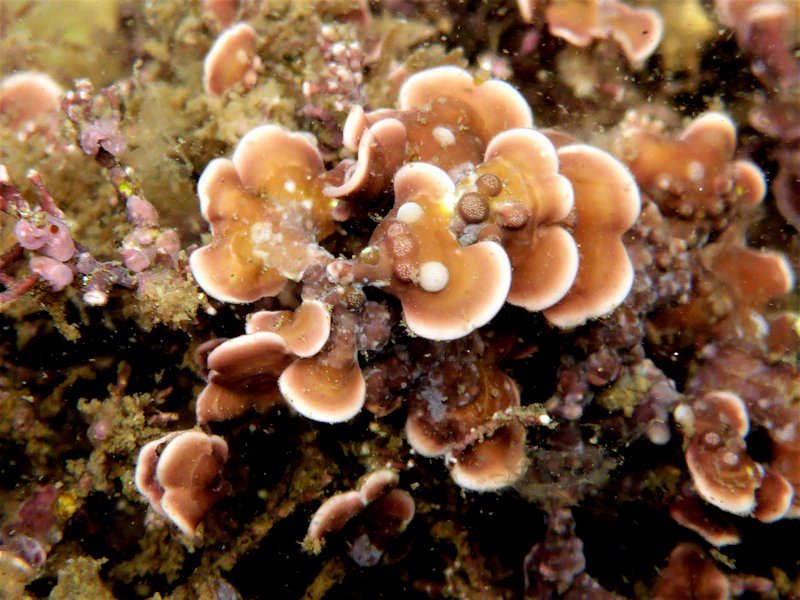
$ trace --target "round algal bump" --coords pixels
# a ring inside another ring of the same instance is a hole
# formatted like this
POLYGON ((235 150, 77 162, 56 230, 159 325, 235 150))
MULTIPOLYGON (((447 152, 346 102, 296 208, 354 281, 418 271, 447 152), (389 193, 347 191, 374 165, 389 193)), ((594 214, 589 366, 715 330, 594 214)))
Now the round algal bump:
POLYGON ((389 250, 393 258, 397 259, 413 257, 418 251, 419 245, 413 234, 411 229, 404 222, 395 222, 390 225, 386 234, 389 250))
POLYGON ((399 221, 405 223, 412 223, 418 220, 423 215, 423 211, 420 205, 414 202, 407 202, 398 208, 396 219, 399 221))
POLYGON ((365 264, 372 265, 377 265, 380 260, 380 251, 374 246, 368 246, 359 253, 359 260, 365 264))
POLYGON ((739 458, 735 452, 727 451, 722 454, 721 458, 721 462, 725 465, 731 467, 738 466, 740 462, 739 458))
POLYGON ((502 245, 504 243, 505 237, 501 229, 497 225, 489 224, 481 230, 478 236, 478 241, 491 241, 502 245))
POLYGON ((713 431, 709 431, 704 433, 702 437, 702 442, 705 446, 713 448, 720 446, 722 442, 721 438, 719 434, 713 431))
POLYGON ((415 255, 418 249, 418 243, 411 235, 390 238, 389 243, 390 249, 393 257, 396 259, 411 257, 415 255))
POLYGON ((484 196, 493 197, 499 194, 502 190, 503 184, 499 177, 491 173, 485 173, 476 180, 475 185, 478 193, 484 196))
POLYGON ((443 126, 438 126, 433 129, 433 136, 440 144, 444 148, 451 145, 455 143, 455 136, 451 130, 443 126))
POLYGON ((517 229, 526 225, 530 217, 530 212, 524 207, 515 203, 506 203, 497 208, 498 224, 505 227, 513 229, 517 229))
POLYGON ((475 224, 484 221, 489 215, 489 205, 485 198, 478 194, 470 192, 461 196, 457 204, 458 215, 467 223, 475 224))
POLYGON ((694 182, 698 182, 704 178, 705 172, 705 168, 701 162, 697 161, 691 161, 687 166, 687 175, 690 181, 694 182))
POLYGON ((419 272, 419 283, 421 288, 428 292, 438 292, 445 288, 449 280, 449 273, 447 267, 442 263, 435 261, 430 261, 421 265, 419 272))
POLYGON ((415 267, 412 263, 405 261, 400 261, 393 264, 392 269, 394 276, 400 281, 404 283, 411 283, 413 280, 416 273, 415 267))

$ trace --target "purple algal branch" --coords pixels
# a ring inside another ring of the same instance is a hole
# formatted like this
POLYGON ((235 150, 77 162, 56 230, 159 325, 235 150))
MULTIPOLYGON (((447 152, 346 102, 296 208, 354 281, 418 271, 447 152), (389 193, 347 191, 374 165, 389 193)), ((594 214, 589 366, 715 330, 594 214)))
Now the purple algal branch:
MULTIPOLYGON (((28 263, 32 273, 19 280, 4 272, 0 273, 0 282, 7 288, 0 296, 0 304, 6 304, 18 298, 40 281, 46 282, 54 292, 61 291, 71 284, 76 274, 82 274, 82 298, 90 307, 106 304, 111 286, 117 285, 131 289, 136 287, 136 279, 126 267, 116 262, 100 262, 92 256, 88 248, 74 241, 68 226, 63 220, 64 214, 58 207, 38 172, 31 169, 26 176, 36 188, 40 197, 40 205, 32 209, 21 196, 19 189, 12 185, 6 169, 0 165, 0 208, 19 219, 14 227, 18 242, 0 258, 0 269, 6 269, 24 257, 23 249, 35 252, 28 263), (78 259, 74 265, 70 263, 73 259, 78 259)), ((128 216, 140 238, 145 237, 143 232, 147 231, 151 236, 143 246, 147 252, 146 262, 140 270, 146 269, 157 256, 164 255, 172 262, 181 248, 174 230, 157 230, 157 211, 145 200, 135 197, 129 204, 128 216), (153 224, 146 228, 145 223, 153 224)))
POLYGON ((130 274, 124 266, 111 262, 98 262, 87 250, 79 255, 76 267, 78 272, 84 275, 83 300, 91 306, 101 306, 106 304, 111 286, 118 285, 130 289, 134 288, 136 284, 136 278, 130 274))
POLYGON ((143 271, 156 262, 164 262, 174 266, 181 248, 179 236, 174 229, 163 229, 158 227, 158 213, 154 206, 143 198, 137 195, 132 195, 127 199, 126 207, 129 222, 135 226, 134 230, 124 237, 120 251, 126 267, 136 273, 143 271))
POLYGON ((95 156, 99 153, 101 149, 114 156, 118 156, 125 152, 127 148, 125 141, 118 129, 119 121, 114 119, 99 119, 81 133, 80 142, 81 147, 86 155, 95 156))
POLYGON ((32 169, 28 171, 27 178, 36 187, 40 201, 39 206, 32 209, 22 197, 17 188, 11 184, 6 168, 2 167, 0 175, 1 192, 4 198, 3 207, 6 212, 19 219, 14 228, 19 250, 13 252, 0 268, 10 266, 11 256, 16 256, 15 261, 22 257, 21 249, 36 251, 38 255, 30 257, 29 264, 32 274, 15 283, 13 278, 6 275, 3 282, 7 289, 5 293, 4 302, 9 302, 16 299, 30 289, 40 280, 46 281, 54 291, 61 291, 72 282, 74 275, 74 267, 65 263, 75 255, 75 246, 68 226, 63 220, 64 214, 57 206, 43 182, 40 174, 32 169))
POLYGON ((16 280, 12 277, 4 273, 0 272, 0 284, 4 285, 7 288, 13 287, 16 283, 16 280))
POLYGON ((98 262, 87 249, 81 248, 76 270, 84 276, 83 299, 88 305, 99 306, 106 304, 111 286, 119 285, 130 289, 136 287, 137 279, 128 272, 141 273, 160 260, 174 266, 180 249, 180 239, 173 229, 163 229, 158 226, 158 211, 139 192, 132 170, 123 166, 117 158, 127 150, 127 144, 119 129, 121 121, 120 92, 118 85, 102 88, 97 96, 93 86, 88 80, 79 80, 74 90, 69 91, 62 97, 62 109, 75 127, 77 143, 85 154, 92 157, 107 171, 109 180, 116 189, 119 199, 125 201, 128 221, 135 229, 124 238, 120 250, 125 266, 110 262, 98 262))
POLYGON ((0 311, 6 305, 25 293, 37 283, 40 277, 37 273, 33 273, 19 280, 2 271, 23 257, 23 248, 17 243, 0 256, 0 282, 6 289, 0 293, 0 311))
POLYGON ((128 221, 135 226, 140 226, 150 227, 157 226, 158 222, 158 213, 151 203, 140 196, 136 195, 132 195, 127 199, 126 208, 128 221))
POLYGON ((118 87, 114 85, 104 88, 100 91, 101 97, 95 96, 93 84, 86 79, 76 82, 76 88, 65 93, 61 102, 63 111, 75 128, 76 141, 86 155, 91 156, 108 171, 109 180, 116 189, 120 199, 125 200, 133 194, 138 188, 132 177, 132 171, 123 167, 117 158, 127 150, 127 145, 119 129, 121 119, 118 87), (103 108, 103 98, 110 109, 110 117, 101 118, 99 114, 103 108))
POLYGON ((62 262, 70 259, 74 253, 74 244, 68 227, 63 220, 64 214, 56 205, 51 195, 42 181, 40 173, 32 169, 28 171, 27 177, 36 188, 40 198, 39 206, 33 209, 22 198, 17 188, 11 184, 5 166, 0 166, 0 194, 3 199, 0 209, 20 219, 15 226, 15 233, 20 244, 23 248, 31 250, 41 250, 43 254, 62 262))
POLYGON ((1 270, 12 264, 21 258, 23 254, 21 244, 16 243, 7 251, 0 255, 0 270, 1 270))
MULTIPOLYGON (((125 201, 128 220, 136 228, 123 239, 121 250, 125 267, 136 273, 144 271, 161 258, 173 266, 180 250, 180 241, 176 232, 171 229, 161 229, 158 225, 158 213, 154 206, 138 191, 139 187, 133 178, 133 171, 120 163, 118 157, 127 150, 127 144, 119 130, 121 119, 119 87, 115 85, 101 89, 99 96, 95 95, 93 85, 85 79, 76 83, 76 89, 66 93, 62 101, 62 107, 76 129, 77 140, 84 153, 95 158, 97 162, 107 170, 109 179, 117 191, 119 198, 125 201), (99 113, 108 104, 111 116, 100 118, 99 113)), ((117 273, 110 278, 103 277, 91 297, 95 302, 103 298, 103 288, 109 281, 113 284, 127 285, 126 280, 114 269, 107 269, 103 272, 117 273)))
POLYGON ((39 208, 50 215, 58 219, 64 219, 65 215, 61 209, 56 205, 54 199, 45 185, 39 172, 30 168, 26 174, 27 179, 35 186, 39 195, 39 208))
POLYGON ((28 208, 26 203, 22 198, 18 188, 12 185, 10 179, 7 169, 5 165, 0 165, 0 211, 4 212, 13 216, 18 216, 28 208))
POLYGON ((19 219, 15 226, 15 232, 18 242, 0 257, 0 269, 9 268, 23 257, 23 249, 41 250, 43 256, 31 257, 30 267, 33 272, 19 279, 3 272, 0 281, 6 288, 0 295, 0 306, 5 306, 20 297, 36 285, 42 279, 46 281, 57 291, 62 289, 72 281, 72 270, 62 262, 70 259, 75 251, 67 225, 60 219, 64 215, 56 206, 42 182, 41 177, 37 171, 32 170, 28 172, 28 178, 37 189, 40 197, 40 206, 32 210, 24 200, 17 187, 12 185, 7 169, 4 165, 0 165, 0 210, 19 219))
POLYGON ((4 273, 4 279, 2 282, 6 287, 6 291, 0 292, 0 312, 5 306, 23 295, 32 288, 41 279, 38 273, 33 273, 18 280, 11 279, 8 283, 5 280, 7 277, 4 273))

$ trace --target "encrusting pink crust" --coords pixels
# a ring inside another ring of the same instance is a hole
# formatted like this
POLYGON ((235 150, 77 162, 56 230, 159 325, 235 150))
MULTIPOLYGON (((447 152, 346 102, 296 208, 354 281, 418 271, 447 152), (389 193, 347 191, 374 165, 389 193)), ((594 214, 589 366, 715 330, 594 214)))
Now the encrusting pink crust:
POLYGON ((465 193, 475 193, 484 197, 488 207, 486 219, 474 225, 481 230, 477 238, 497 239, 507 252, 512 269, 512 279, 507 301, 530 311, 538 311, 551 306, 566 294, 573 282, 578 268, 578 253, 574 241, 562 223, 568 216, 573 207, 573 192, 568 180, 558 173, 558 159, 554 148, 544 135, 531 129, 512 129, 496 135, 487 146, 483 163, 475 169, 473 186, 464 182, 458 188, 465 193), (489 190, 493 195, 481 192, 479 182, 490 175, 499 180, 499 191, 489 190))
POLYGON ((284 399, 296 410, 305 416, 318 421, 337 422, 350 419, 361 410, 364 400, 364 382, 355 356, 354 319, 338 318, 335 341, 327 350, 323 350, 331 335, 331 317, 327 308, 321 301, 304 301, 295 311, 261 311, 249 316, 246 334, 226 341, 210 352, 207 359, 208 384, 198 399, 196 411, 199 422, 216 421, 242 416, 252 408, 262 413, 284 399), (350 338, 350 345, 342 342, 346 338, 350 338))
POLYGON ((492 420, 496 414, 519 405, 520 401, 515 382, 492 363, 492 356, 481 354, 482 341, 474 337, 460 348, 468 362, 460 366, 463 370, 454 371, 453 364, 433 354, 425 366, 431 373, 429 382, 411 395, 405 429, 407 441, 420 454, 427 457, 444 456, 454 479, 462 488, 482 491, 494 490, 511 484, 521 473, 525 465, 525 428, 519 423, 496 423, 492 420), (464 390, 460 395, 450 392, 455 382, 462 382, 464 390))
POLYGON ((196 416, 199 424, 241 417, 252 409, 263 413, 279 402, 281 398, 277 386, 277 378, 294 359, 285 341, 277 334, 270 332, 256 332, 226 341, 210 352, 207 359, 207 367, 209 371, 208 384, 198 397, 196 405, 196 416))
POLYGON ((656 202, 665 216, 677 215, 685 219, 719 215, 731 206, 749 207, 758 204, 763 198, 766 188, 763 175, 759 169, 749 161, 732 159, 736 143, 736 129, 730 118, 721 113, 709 112, 694 118, 678 136, 672 136, 640 126, 629 127, 622 133, 619 153, 632 172, 642 192, 656 202))
POLYGON ((733 394, 722 392, 707 396, 695 404, 695 431, 686 450, 687 464, 698 492, 706 501, 734 514, 748 514, 755 506, 755 490, 761 485, 761 469, 747 454, 744 439, 749 428, 746 408, 741 400, 733 394))
POLYGON ((153 509, 168 518, 179 527, 186 536, 193 537, 197 527, 209 510, 225 494, 219 485, 222 467, 228 458, 228 446, 221 437, 208 435, 195 429, 169 434, 144 446, 140 452, 135 473, 135 482, 138 490, 147 497, 153 509))
POLYGON ((340 305, 342 290, 334 290, 327 298, 334 307, 331 315, 326 301, 306 300, 294 311, 262 311, 252 314, 248 321, 246 334, 220 343, 199 358, 203 371, 207 373, 208 384, 198 398, 196 411, 199 422, 218 421, 243 416, 252 409, 262 413, 283 401, 300 414, 316 421, 332 423, 346 421, 358 414, 365 402, 365 383, 357 358, 358 350, 375 350, 382 346, 389 332, 386 322, 392 315, 374 301, 366 301, 356 313, 340 305))
POLYGON ((701 549, 693 544, 681 543, 671 552, 668 564, 653 592, 652 600, 674 600, 680 598, 693 598, 707 600, 729 600, 731 596, 730 584, 727 577, 715 566, 713 561, 705 555, 701 549))
POLYGON ((279 380, 280 390, 287 402, 302 415, 313 420, 332 423, 347 421, 360 412, 364 404, 365 384, 361 370, 357 362, 351 361, 344 365, 324 364, 315 358, 305 358, 294 362, 283 372, 279 380))
POLYGON ((588 46, 594 39, 611 37, 619 44, 629 62, 635 66, 639 66, 654 52, 661 40, 663 33, 663 23, 658 11, 647 8, 632 8, 617 0, 549 0, 545 9, 545 16, 551 33, 577 46, 588 46))
POLYGON ((311 519, 306 537, 306 542, 315 545, 321 544, 327 534, 339 531, 352 518, 360 513, 368 506, 379 500, 396 487, 399 482, 399 476, 394 470, 384 469, 371 473, 362 479, 358 489, 337 494, 329 498, 322 503, 311 519))
MULTIPOLYGON (((325 194, 343 201, 361 200, 374 198, 391 185, 393 175, 402 165, 405 158, 406 128, 398 119, 388 118, 379 121, 368 127, 365 122, 360 125, 357 161, 343 161, 338 169, 344 168, 342 183, 336 185, 327 185, 323 190, 325 194)), ((348 130, 348 124, 351 129, 359 126, 352 124, 359 116, 364 119, 363 110, 358 106, 350 115, 345 125, 345 133, 354 136, 348 130)))
POLYGON ((239 23, 228 28, 220 35, 211 48, 204 61, 203 78, 204 89, 209 95, 218 96, 223 94, 238 84, 248 88, 255 84, 256 71, 261 63, 256 55, 256 32, 251 26, 244 23, 239 23))
POLYGON ((239 0, 203 0, 203 9, 211 13, 222 28, 228 28, 233 24, 240 9, 239 4, 239 0))
POLYGON ((742 540, 739 532, 722 513, 704 502, 698 495, 691 484, 685 484, 679 496, 670 506, 670 517, 682 526, 694 531, 709 543, 717 547, 739 544, 742 540))
MULTIPOLYGON (((756 492, 756 505, 752 513, 757 519, 769 522, 782 518, 795 518, 800 515, 800 496, 796 493, 800 488, 800 427, 798 427, 800 407, 797 402, 797 388, 798 374, 796 365, 786 360, 782 343, 790 342, 789 353, 794 353, 798 347, 797 334, 792 330, 791 339, 785 339, 766 354, 757 346, 739 338, 729 343, 708 344, 705 351, 707 358, 689 381, 687 392, 692 398, 716 397, 722 390, 736 390, 736 395, 746 406, 748 419, 757 427, 766 431, 771 444, 770 461, 758 465, 763 471, 763 480, 756 492)), ((786 323, 786 318, 774 319, 764 325, 771 327, 786 323)), ((713 419, 708 420, 712 430, 720 429, 713 419)), ((690 406, 678 407, 682 413, 689 412, 690 406)), ((684 432, 687 437, 695 434, 693 429, 684 432)), ((680 412, 676 409, 676 419, 680 412)), ((789 332, 784 331, 782 337, 789 332)))
POLYGON ((702 248, 694 277, 698 283, 687 301, 682 304, 667 307, 652 318, 651 322, 663 331, 670 332, 670 336, 679 340, 692 337, 699 340, 756 339, 763 328, 761 322, 753 317, 756 311, 763 311, 773 299, 788 293, 794 286, 794 275, 787 259, 782 253, 769 250, 757 250, 746 246, 743 234, 734 228, 727 230, 714 242, 702 248))
POLYGON ((23 71, 8 76, 0 80, 0 123, 11 130, 19 132, 27 125, 36 121, 48 115, 53 115, 59 110, 59 99, 63 91, 62 87, 49 76, 43 73, 28 71, 23 71))
POLYGON ((248 315, 246 327, 246 333, 251 334, 259 332, 274 332, 282 338, 288 350, 296 356, 303 357, 313 356, 320 351, 329 338, 331 329, 331 319, 328 308, 320 301, 311 300, 303 302, 295 311, 261 311, 248 315))
POLYGON ((343 184, 326 188, 326 193, 336 197, 350 198, 363 195, 366 191, 389 187, 394 173, 404 162, 419 161, 439 167, 454 179, 461 170, 475 166, 481 161, 486 146, 493 137, 507 129, 533 126, 532 113, 524 98, 511 86, 504 82, 494 80, 478 83, 467 71, 451 66, 443 66, 416 73, 406 80, 399 92, 399 110, 381 109, 365 114, 361 107, 355 107, 348 116, 344 131, 344 143, 350 150, 358 150, 357 161, 343 184))
POLYGON ((364 505, 359 491, 349 491, 335 495, 325 501, 314 514, 310 523, 306 536, 309 544, 321 544, 321 542, 328 533, 334 533, 340 530, 354 516, 363 511, 364 505))
POLYGON ((365 402, 365 382, 356 355, 357 347, 356 330, 358 326, 356 315, 339 309, 335 316, 335 325, 330 342, 323 350, 314 356, 306 358, 300 358, 287 367, 278 380, 280 390, 287 403, 295 410, 304 416, 316 421, 331 423, 347 421, 359 413, 365 402))
MULTIPOLYGON (((465 70, 455 67, 443 66, 425 70, 412 75, 403 85, 399 94, 399 106, 401 111, 414 111, 430 119, 420 131, 427 129, 435 130, 438 121, 446 121, 457 138, 461 135, 477 138, 484 146, 497 134, 508 129, 533 127, 533 116, 529 106, 520 93, 508 83, 497 80, 479 82, 465 70)), ((415 146, 421 159, 426 160, 423 137, 415 146)), ((446 154, 437 151, 436 144, 429 148, 435 155, 446 154)))
POLYGON ((730 392, 718 391, 708 393, 690 405, 681 405, 676 411, 676 419, 684 428, 688 441, 685 452, 686 461, 696 490, 703 499, 726 512, 742 515, 751 515, 763 522, 772 522, 791 515, 794 497, 793 482, 784 477, 783 472, 791 473, 796 471, 788 470, 778 461, 782 450, 775 448, 771 465, 763 465, 756 462, 748 455, 745 441, 750 425, 748 407, 740 397, 730 392))
POLYGON ((792 484, 782 475, 769 465, 762 465, 763 475, 761 485, 756 491, 756 505, 753 511, 753 516, 760 521, 766 523, 772 523, 790 515, 795 494, 792 484))
MULTIPOLYGON (((403 531, 414 517, 416 504, 410 494, 397 488, 399 478, 396 472, 384 469, 372 473, 362 479, 358 489, 337 494, 324 501, 313 515, 303 545, 309 550, 317 554, 321 551, 328 535, 340 531, 348 522, 357 517, 363 521, 360 530, 371 548, 380 556, 385 542, 403 531)), ((376 563, 370 557, 362 561, 357 554, 351 551, 351 557, 361 566, 372 566, 376 563)))
POLYGON ((193 275, 205 292, 223 302, 244 303, 280 293, 288 279, 299 280, 308 265, 329 260, 331 256, 316 244, 333 231, 333 221, 329 214, 329 201, 322 193, 324 164, 318 150, 307 135, 289 132, 278 126, 264 125, 251 131, 240 141, 232 160, 216 159, 209 163, 198 184, 201 211, 210 224, 213 237, 212 243, 193 252, 190 261, 193 275))
MULTIPOLYGON (((545 136, 531 129, 530 109, 517 91, 501 81, 477 82, 463 69, 442 67, 415 74, 403 84, 399 110, 382 109, 368 114, 353 108, 345 128, 345 143, 359 146, 359 161, 341 164, 326 174, 316 147, 303 134, 291 134, 275 126, 261 126, 243 138, 231 161, 213 160, 198 184, 202 211, 211 224, 214 242, 192 254, 192 269, 200 285, 219 300, 246 302, 279 293, 287 278, 298 281, 310 264, 328 264, 332 258, 316 243, 331 231, 333 220, 350 218, 356 198, 378 195, 394 175, 394 208, 374 230, 370 243, 353 262, 340 261, 335 281, 381 287, 400 298, 408 327, 419 336, 439 340, 456 339, 487 323, 507 301, 532 311, 547 309, 551 322, 569 327, 612 311, 630 289, 632 270, 619 237, 638 215, 638 196, 629 173, 609 155, 578 144, 562 150, 566 163, 575 162, 574 184, 559 171, 559 156, 545 136), (603 174, 592 178, 576 174, 588 162, 603 174), (584 266, 576 287, 580 259, 574 235, 580 235, 584 266), (573 187, 581 185, 582 206, 575 207, 573 187), (338 207, 324 201, 325 194, 341 195, 338 207), (394 171, 409 155, 430 162, 411 162, 394 171), (276 159, 267 147, 287 148, 276 159), (301 172, 296 178, 285 176, 292 166, 301 172), (603 210, 590 210, 604 197, 603 210), (618 193, 619 206, 609 198, 618 193), (615 277, 600 276, 609 269, 615 277)), ((350 374, 342 371, 335 379, 347 383, 350 374)))
POLYGON ((574 193, 575 226, 570 230, 578 248, 579 266, 575 280, 562 300, 542 312, 549 321, 560 327, 571 327, 611 312, 626 298, 633 283, 633 269, 621 237, 635 222, 639 215, 640 203, 638 188, 629 171, 611 155, 583 143, 560 148, 558 152, 560 171, 571 183, 574 193))

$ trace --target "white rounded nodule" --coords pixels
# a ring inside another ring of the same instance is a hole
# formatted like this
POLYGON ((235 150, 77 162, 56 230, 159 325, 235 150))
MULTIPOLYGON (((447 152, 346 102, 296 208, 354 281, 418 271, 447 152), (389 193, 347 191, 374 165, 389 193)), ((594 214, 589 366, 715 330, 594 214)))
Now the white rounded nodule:
POLYGON ((399 221, 405 223, 410 224, 418 220, 423 214, 423 210, 421 206, 414 202, 406 202, 398 208, 396 219, 399 221))
POLYGON ((447 286, 449 279, 449 273, 447 267, 442 263, 435 261, 430 261, 421 265, 419 271, 419 283, 421 288, 428 292, 439 292, 447 286))

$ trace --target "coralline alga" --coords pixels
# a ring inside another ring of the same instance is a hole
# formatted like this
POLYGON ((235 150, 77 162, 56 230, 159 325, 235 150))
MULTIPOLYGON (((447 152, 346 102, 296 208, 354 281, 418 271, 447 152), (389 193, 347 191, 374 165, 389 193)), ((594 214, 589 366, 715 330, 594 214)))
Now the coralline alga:
POLYGON ((36 74, 17 33, 0 46, 19 73, 0 81, 0 139, 13 148, 0 159, 0 310, 15 320, 0 343, 0 596, 141 598, 374 597, 566 600, 800 598, 796 558, 768 540, 797 533, 800 499, 800 333, 794 275, 800 263, 792 194, 797 150, 797 62, 789 2, 778 0, 716 0, 668 10, 661 2, 551 0, 492 3, 371 2, 298 3, 154 0, 119 4, 121 56, 131 56, 132 76, 95 92, 96 73, 63 91, 66 73, 36 74), (683 77, 658 43, 681 29, 680 16, 699 11, 708 23, 722 34, 704 33, 702 50, 681 38, 691 63, 683 77), (43 307, 79 342, 67 345, 36 312, 43 307), (732 60, 711 72, 706 61, 732 60))
MULTIPOLYGON (((384 351, 396 319, 386 303, 368 299, 372 288, 399 299, 408 336, 428 339, 441 359, 426 365, 432 383, 444 377, 441 387, 415 393, 409 400, 406 434, 410 445, 423 456, 444 456, 457 484, 472 490, 493 490, 511 484, 525 468, 525 429, 519 421, 492 427, 493 415, 520 407, 517 385, 495 365, 503 353, 488 349, 477 330, 491 320, 506 303, 542 313, 556 327, 573 327, 611 312, 625 299, 632 285, 633 269, 620 238, 639 215, 639 191, 629 171, 608 153, 583 143, 558 147, 534 127, 528 103, 509 85, 498 80, 477 81, 468 72, 454 67, 440 67, 411 75, 399 91, 399 108, 370 111, 355 107, 345 123, 344 140, 357 157, 326 170, 313 137, 267 124, 245 134, 231 159, 215 159, 201 176, 198 189, 202 214, 210 223, 213 241, 190 256, 192 274, 208 295, 225 302, 245 303, 282 294, 293 281, 301 302, 294 311, 262 311, 249 315, 246 334, 220 343, 204 359, 209 381, 196 406, 200 424, 240 416, 252 408, 263 411, 282 401, 312 420, 334 423, 352 419, 365 405, 367 389, 358 354, 384 351), (351 258, 335 257, 320 244, 350 215, 389 201, 392 205, 372 232, 367 244, 351 258), (465 372, 449 373, 446 340, 472 340, 454 343, 456 356, 464 348, 465 372)), ((150 463, 143 450, 139 471, 150 463)), ((187 522, 167 512, 174 522, 187 522)), ((142 475, 139 489, 147 493, 142 475)))
MULTIPOLYGON (((712 112, 697 119, 674 142, 646 125, 627 124, 619 151, 632 170, 605 151, 559 134, 535 129, 529 105, 508 83, 480 79, 457 67, 440 67, 410 75, 399 90, 398 107, 368 111, 355 105, 344 124, 343 143, 355 155, 327 169, 312 135, 263 124, 243 136, 231 159, 217 158, 208 165, 197 184, 201 211, 211 228, 212 242, 191 254, 192 274, 208 295, 224 303, 250 303, 273 297, 283 309, 250 313, 244 335, 210 342, 197 357, 208 383, 196 402, 196 418, 201 425, 240 417, 253 410, 264 413, 283 403, 311 420, 335 424, 354 418, 364 407, 382 417, 403 404, 391 395, 405 397, 407 442, 421 457, 443 457, 457 485, 470 490, 497 490, 527 477, 526 425, 548 425, 553 420, 544 412, 531 416, 521 411, 518 387, 497 363, 514 351, 515 341, 488 337, 480 330, 507 304, 541 314, 551 326, 567 330, 612 313, 630 294, 635 271, 622 240, 641 212, 638 181, 668 220, 671 234, 702 236, 724 228, 732 212, 752 210, 764 195, 763 177, 752 162, 731 160, 736 134, 727 117, 712 112), (324 242, 339 227, 368 213, 381 215, 364 246, 337 257, 324 242)), ((152 442, 140 453, 136 483, 155 508, 191 536, 204 513, 221 497, 220 477, 228 449, 221 438, 189 431, 152 442), (190 464, 203 465, 203 477, 178 472, 177 452, 191 453, 190 464)), ((755 475, 745 484, 711 483, 702 461, 714 460, 688 432, 687 466, 701 497, 722 509, 771 521, 785 515, 791 502, 794 466, 766 471, 744 455, 755 475)), ((363 490, 334 496, 323 505, 309 528, 307 544, 314 548, 367 505, 363 490)), ((661 401, 638 412, 655 444, 670 440, 664 421, 677 400, 668 385, 661 401)), ((696 402, 691 423, 683 404, 675 414, 686 431, 698 426, 712 396, 739 408, 738 422, 746 423, 745 405, 725 391, 696 402)), ((616 379, 623 368, 613 355, 596 354, 587 378, 598 387, 616 379)), ((729 255, 711 245, 702 248, 712 273, 735 286, 738 272, 725 266, 729 255)), ((367 537, 368 553, 355 561, 372 565, 382 554, 367 537)), ((791 278, 762 293, 765 297, 787 293, 791 278)), ((694 523, 676 508, 672 516, 691 529, 694 523)), ((579 586, 600 587, 584 574, 579 586)), ((692 310, 686 298, 676 310, 692 310)), ((641 342, 635 335, 621 347, 641 342)), ((574 420, 581 412, 561 413, 574 420)))

